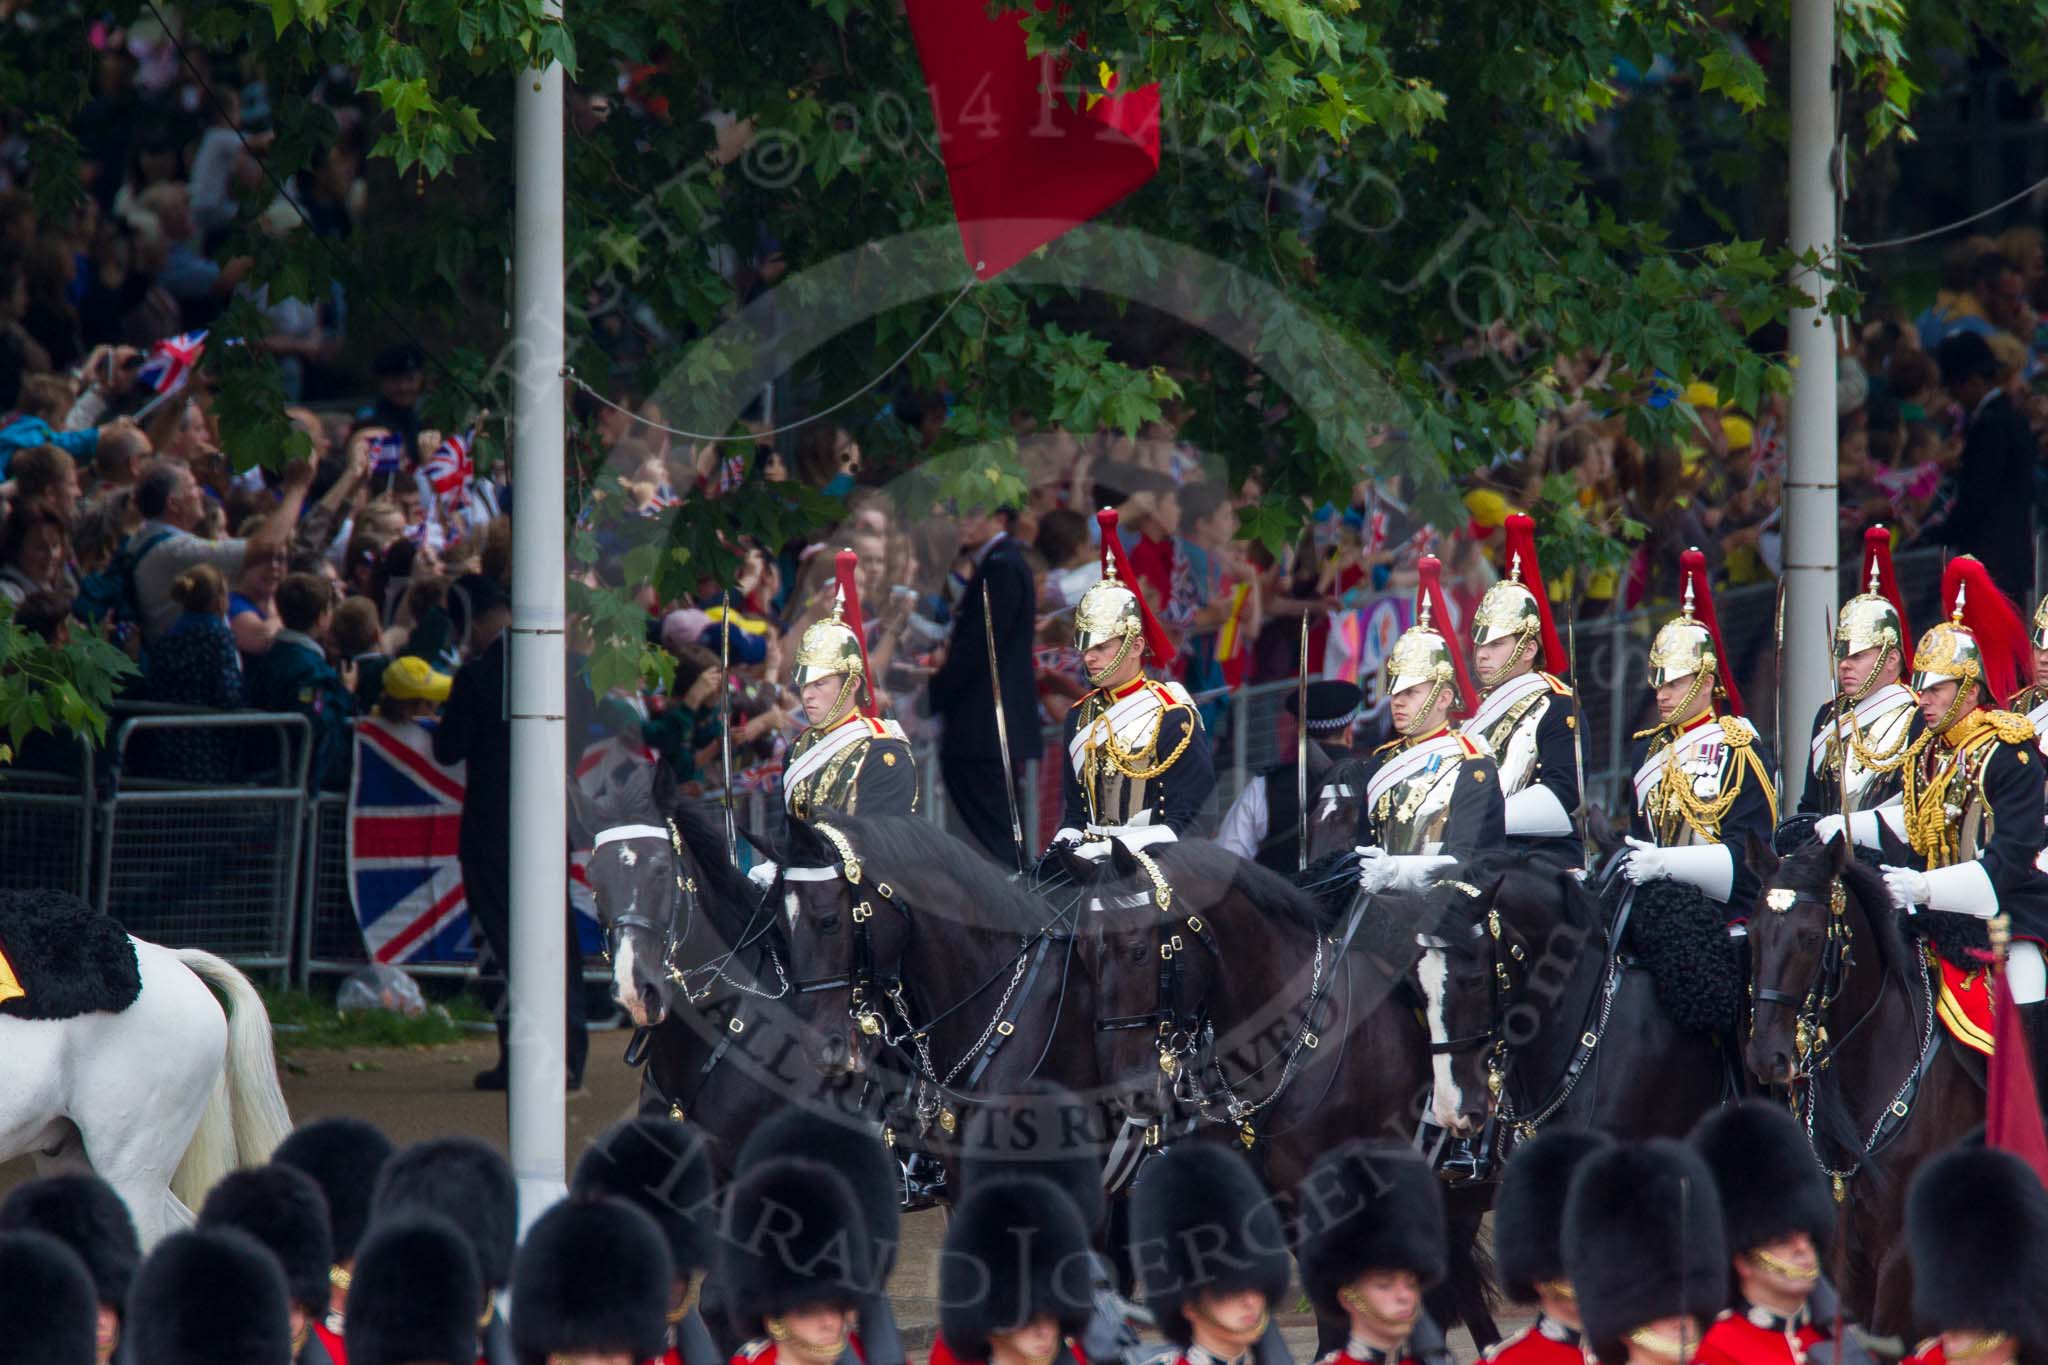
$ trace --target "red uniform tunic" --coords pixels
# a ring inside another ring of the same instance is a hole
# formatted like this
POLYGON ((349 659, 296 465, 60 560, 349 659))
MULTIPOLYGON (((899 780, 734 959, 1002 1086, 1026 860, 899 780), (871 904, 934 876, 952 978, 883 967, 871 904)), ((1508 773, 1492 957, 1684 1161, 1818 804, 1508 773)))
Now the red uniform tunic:
POLYGON ((1315 1365, 1420 1365, 1417 1361, 1403 1350, 1398 1352, 1378 1350, 1354 1341, 1347 1342, 1346 1346, 1321 1356, 1315 1365))
POLYGON ((1915 1353, 1904 1358, 1900 1365, 1947 1365, 1944 1345, 1940 1336, 1935 1336, 1921 1343, 1915 1353))
POLYGON ((325 1350, 333 1365, 347 1365, 347 1358, 343 1338, 341 1334, 331 1329, 326 1322, 313 1324, 314 1337, 325 1350))
POLYGON ((1808 1350, 1828 1336, 1802 1315, 1790 1319, 1753 1307, 1723 1312, 1705 1334, 1695 1360, 1702 1365, 1804 1365, 1808 1350))
MULTIPOLYGON (((935 1335, 927 1365, 965 1365, 946 1342, 943 1335, 935 1335)), ((1065 1341, 1066 1353, 1071 1356, 1074 1365, 1089 1365, 1078 1342, 1070 1338, 1065 1341)))
POLYGON ((1536 1322, 1515 1335, 1495 1344, 1485 1352, 1485 1360, 1495 1365, 1587 1365, 1589 1357, 1583 1346, 1581 1333, 1540 1313, 1536 1322))
MULTIPOLYGON (((779 1365, 779 1345, 772 1338, 762 1337, 750 1340, 743 1344, 731 1358, 731 1365, 779 1365)), ((857 1333, 849 1335, 846 1349, 841 1358, 842 1365, 850 1359, 858 1365, 865 1365, 865 1356, 857 1333)))

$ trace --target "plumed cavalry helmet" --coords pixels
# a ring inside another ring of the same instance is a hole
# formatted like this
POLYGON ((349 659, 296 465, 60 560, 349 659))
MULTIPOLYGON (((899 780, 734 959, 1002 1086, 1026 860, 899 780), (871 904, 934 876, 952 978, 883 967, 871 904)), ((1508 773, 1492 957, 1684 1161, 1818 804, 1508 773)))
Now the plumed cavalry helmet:
POLYGON ((1384 666, 1386 695, 1391 697, 1414 686, 1429 685, 1432 689, 1418 710, 1415 726, 1425 724, 1444 688, 1452 688, 1452 714, 1470 714, 1472 693, 1462 658, 1435 622, 1450 619, 1441 590, 1441 563, 1435 556, 1423 556, 1418 562, 1417 623, 1402 633, 1389 653, 1384 666))
POLYGON ((1681 615, 1667 622, 1654 637, 1648 659, 1648 684, 1655 689, 1674 681, 1697 677, 1700 687, 1715 687, 1733 714, 1742 715, 1742 707, 1718 628, 1704 554, 1694 547, 1681 554, 1681 615))
POLYGON ((1557 636, 1535 547, 1533 518, 1521 513, 1509 514, 1504 523, 1503 563, 1508 575, 1491 586, 1483 596, 1473 616, 1472 629, 1474 647, 1506 639, 1518 641, 1512 657, 1492 676, 1483 676, 1481 682, 1490 688, 1502 681, 1534 649, 1542 650, 1538 666, 1554 673, 1565 670, 1566 656, 1557 636))
POLYGON ((1132 650, 1149 651, 1158 662, 1170 660, 1175 652, 1170 638, 1139 593, 1118 533, 1118 512, 1107 507, 1097 513, 1102 549, 1102 578, 1083 593, 1075 611, 1075 648, 1083 654, 1101 644, 1122 642, 1111 664, 1088 678, 1093 685, 1100 687, 1121 670, 1132 650))
MULTIPOLYGON (((1865 589, 1842 605, 1836 632, 1835 648, 1838 661, 1871 649, 1898 651, 1908 667, 1911 662, 1911 639, 1907 629, 1892 567, 1889 532, 1883 525, 1866 529, 1862 577, 1865 589)), ((1861 700, 1872 688, 1886 658, 1881 654, 1879 664, 1852 701, 1861 700)))
POLYGON ((857 579, 858 558, 851 550, 842 550, 835 558, 836 585, 835 602, 829 615, 805 629, 797 647, 794 683, 799 690, 814 681, 835 676, 843 678, 841 689, 827 717, 818 724, 821 729, 840 723, 858 704, 865 714, 873 715, 873 690, 867 679, 867 661, 857 579))
POLYGON ((2025 655, 2027 628, 1978 559, 1959 555, 1944 570, 1941 599, 1949 605, 1949 618, 1922 635, 1913 660, 1912 688, 1917 692, 1953 679, 1959 683, 1956 709, 1943 723, 1932 727, 1939 734, 1972 696, 1972 684, 1981 684, 1992 706, 2004 706, 2028 670, 2025 655))

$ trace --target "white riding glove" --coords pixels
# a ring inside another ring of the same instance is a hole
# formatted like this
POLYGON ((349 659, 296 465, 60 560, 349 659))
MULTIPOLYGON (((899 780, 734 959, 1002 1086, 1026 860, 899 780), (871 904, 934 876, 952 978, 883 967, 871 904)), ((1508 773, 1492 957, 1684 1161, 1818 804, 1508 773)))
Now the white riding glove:
POLYGON ((1693 885, 1711 899, 1726 902, 1732 891, 1734 872, 1731 850, 1719 843, 1667 848, 1630 836, 1625 840, 1630 850, 1622 873, 1637 885, 1660 879, 1680 880, 1693 885))
POLYGON ((1929 888, 1926 876, 1921 872, 1908 868, 1886 865, 1882 870, 1887 891, 1898 908, 1908 912, 1927 905, 1929 897, 1929 888))
POLYGON ((1359 859, 1358 885, 1365 894, 1376 894, 1394 883, 1398 874, 1398 870, 1393 859, 1382 849, 1369 846, 1360 846, 1354 849, 1359 859))
POLYGON ((764 860, 756 863, 747 871, 746 875, 749 881, 764 890, 771 889, 780 869, 776 863, 764 860))
POLYGON ((1981 861, 1972 859, 1945 867, 1924 872, 1888 866, 1883 869, 1887 888, 1896 904, 1907 909, 1915 907, 1937 912, 1962 914, 1989 920, 1999 911, 1998 895, 1981 861))
POLYGON ((1874 810, 1853 812, 1845 821, 1842 815, 1828 815, 1820 817, 1813 826, 1814 839, 1823 845, 1841 834, 1846 827, 1852 845, 1875 849, 1882 847, 1880 811, 1874 810))

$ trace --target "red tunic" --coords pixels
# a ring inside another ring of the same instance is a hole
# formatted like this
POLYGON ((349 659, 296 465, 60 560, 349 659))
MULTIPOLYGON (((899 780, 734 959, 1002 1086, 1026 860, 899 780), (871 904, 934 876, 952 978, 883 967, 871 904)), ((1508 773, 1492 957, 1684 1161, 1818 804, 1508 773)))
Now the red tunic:
MULTIPOLYGON (((732 1357, 729 1365, 779 1365, 779 1345, 772 1338, 762 1337, 745 1342, 732 1357)), ((848 1348, 855 1361, 865 1364, 865 1354, 856 1332, 848 1336, 848 1348)))
POLYGON ((1742 1312, 1732 1310, 1723 1313, 1707 1331, 1696 1356, 1699 1365, 1804 1365, 1807 1351, 1828 1337, 1812 1323, 1801 1323, 1791 1329, 1759 1325, 1742 1312))
MULTIPOLYGON (((928 1365, 965 1365, 945 1341, 943 1335, 935 1334, 931 1351, 928 1360, 928 1365)), ((1072 1339, 1067 1339, 1064 1344, 1076 1365, 1088 1365, 1087 1360, 1078 1342, 1072 1339)))
POLYGON ((1488 1349, 1484 1358, 1493 1365, 1586 1365, 1590 1357, 1579 1340, 1560 1340, 1543 1330, 1544 1320, 1540 1318, 1537 1322, 1488 1349))
POLYGON ((1947 1365, 1942 1338, 1938 1335, 1923 1342, 1915 1353, 1904 1358, 1900 1365, 1947 1365))
POLYGON ((324 1347, 334 1365, 348 1365, 343 1337, 329 1328, 325 1322, 313 1324, 313 1332, 324 1347))
POLYGON ((1374 1351, 1363 1357, 1353 1353, 1348 1345, 1328 1353, 1318 1359, 1315 1365, 1420 1365, 1414 1358, 1405 1354, 1397 1355, 1391 1352, 1374 1351))

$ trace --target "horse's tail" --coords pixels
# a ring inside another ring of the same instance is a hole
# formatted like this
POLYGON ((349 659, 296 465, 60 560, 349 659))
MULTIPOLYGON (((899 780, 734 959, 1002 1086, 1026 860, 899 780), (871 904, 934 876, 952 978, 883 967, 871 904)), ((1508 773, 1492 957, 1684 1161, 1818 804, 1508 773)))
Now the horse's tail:
POLYGON ((173 1193, 188 1206, 196 1209, 212 1185, 237 1166, 264 1163, 291 1130, 291 1121, 277 1077, 270 1022, 262 1000, 246 976, 226 961, 200 949, 172 949, 180 962, 225 998, 229 1034, 224 1068, 172 1182, 173 1193))

